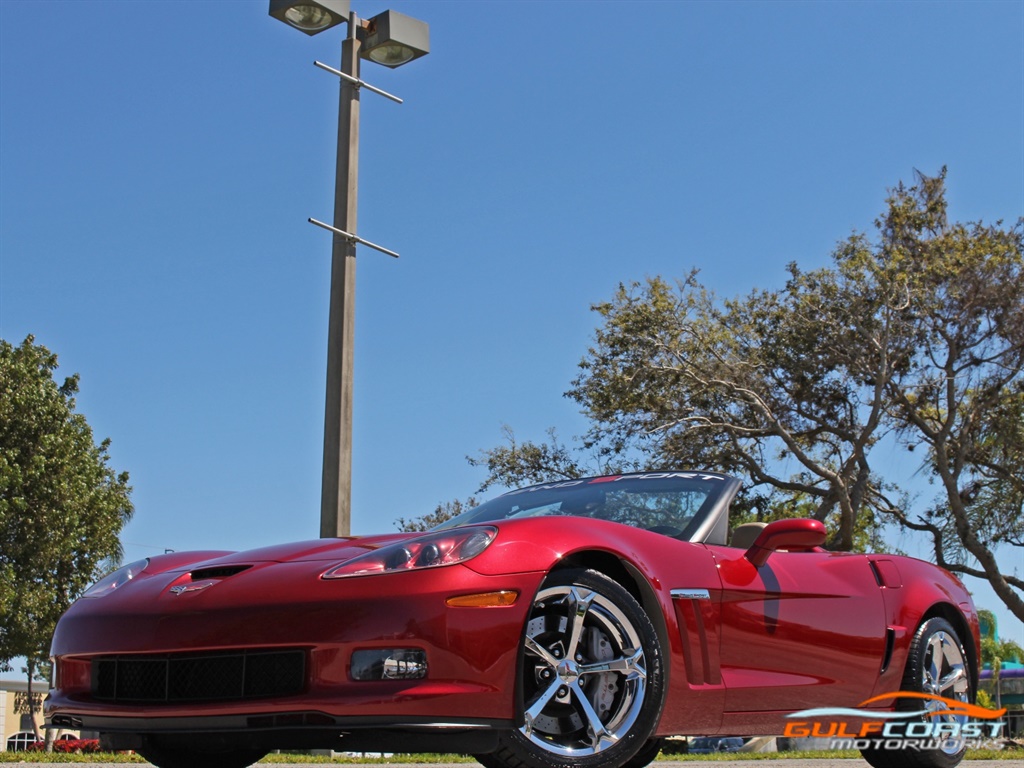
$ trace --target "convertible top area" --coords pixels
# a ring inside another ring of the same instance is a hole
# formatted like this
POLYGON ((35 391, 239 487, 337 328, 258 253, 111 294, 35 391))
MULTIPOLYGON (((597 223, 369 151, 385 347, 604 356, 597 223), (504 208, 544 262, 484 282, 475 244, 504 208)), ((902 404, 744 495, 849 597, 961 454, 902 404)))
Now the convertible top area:
POLYGON ((724 545, 727 539, 729 505, 741 486, 739 481, 726 475, 706 472, 649 472, 575 479, 534 485, 504 494, 441 524, 438 529, 515 519, 552 516, 572 516, 609 521, 659 533, 686 541, 724 545))

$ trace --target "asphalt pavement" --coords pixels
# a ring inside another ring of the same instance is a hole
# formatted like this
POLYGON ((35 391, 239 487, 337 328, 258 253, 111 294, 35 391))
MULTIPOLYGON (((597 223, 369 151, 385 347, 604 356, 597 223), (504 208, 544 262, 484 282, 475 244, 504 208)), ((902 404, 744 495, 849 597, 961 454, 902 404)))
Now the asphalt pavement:
MULTIPOLYGON (((657 761, 652 768, 693 768, 704 764, 710 768, 870 768, 864 760, 857 758, 829 758, 795 759, 780 758, 768 760, 750 760, 693 762, 657 761)), ((961 768, 1024 768, 1024 759, 1020 760, 968 760, 961 763, 961 768)), ((463 763, 411 764, 395 763, 387 764, 387 768, 480 768, 475 763, 463 763)), ((108 763, 88 763, 89 768, 123 768, 127 765, 142 765, 140 764, 108 763)), ((324 768, 325 763, 291 763, 289 764, 275 764, 294 768, 324 768)), ((66 768, 68 763, 25 763, 26 768, 41 766, 59 766, 66 768)))

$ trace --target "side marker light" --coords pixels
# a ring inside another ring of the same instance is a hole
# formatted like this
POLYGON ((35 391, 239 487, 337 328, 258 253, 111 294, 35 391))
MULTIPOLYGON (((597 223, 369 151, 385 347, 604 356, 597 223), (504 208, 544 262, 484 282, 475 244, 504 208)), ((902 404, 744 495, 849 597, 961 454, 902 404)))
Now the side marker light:
POLYGON ((518 597, 518 592, 514 590, 502 590, 492 592, 455 596, 447 598, 446 603, 449 607, 506 607, 514 605, 518 597))

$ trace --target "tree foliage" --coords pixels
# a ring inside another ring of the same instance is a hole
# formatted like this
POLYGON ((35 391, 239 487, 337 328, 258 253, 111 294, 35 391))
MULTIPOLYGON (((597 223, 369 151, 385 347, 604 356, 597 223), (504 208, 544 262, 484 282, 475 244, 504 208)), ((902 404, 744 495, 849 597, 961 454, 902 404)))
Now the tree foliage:
POLYGON ((888 385, 892 420, 906 444, 927 447, 929 469, 942 492, 923 518, 911 519, 898 508, 891 511, 907 526, 930 533, 937 561, 948 569, 988 580, 996 593, 1018 618, 1024 621, 1023 579, 1002 572, 993 551, 1000 545, 1024 549, 1024 281, 1024 224, 1005 229, 998 224, 948 224, 942 176, 934 179, 923 178, 914 190, 897 189, 883 230, 890 252, 885 254, 888 271, 907 286, 909 332, 915 343, 915 353, 908 368, 888 385))
POLYGON ((918 175, 914 185, 892 189, 872 239, 858 232, 837 245, 830 266, 808 272, 791 263, 786 286, 722 301, 700 283, 695 272, 674 283, 659 277, 620 286, 611 300, 593 307, 601 321, 568 395, 581 406, 591 425, 577 450, 551 443, 517 443, 509 430, 504 444, 472 460, 490 470, 486 483, 525 479, 542 480, 585 471, 575 455, 590 455, 601 467, 644 468, 687 467, 714 468, 747 478, 746 513, 764 518, 806 513, 830 525, 829 547, 842 550, 872 547, 883 519, 931 534, 937 561, 949 569, 987 579, 1011 610, 1024 620, 1020 578, 1000 571, 994 549, 1024 546, 1024 382, 1024 275, 1022 271, 1022 225, 947 222, 944 171, 935 178, 918 175), (940 494, 923 514, 910 513, 904 472, 890 460, 896 442, 917 453, 940 494))
POLYGON ((484 466, 489 474, 479 490, 484 491, 494 483, 510 487, 519 487, 538 483, 579 478, 587 472, 575 456, 573 449, 561 442, 553 428, 548 431, 548 441, 540 443, 518 441, 512 428, 505 424, 502 430, 506 443, 483 453, 476 457, 467 457, 472 466, 484 466))
POLYGON ((56 620, 99 574, 121 559, 120 532, 133 513, 127 473, 116 473, 109 465, 109 439, 96 444, 86 419, 74 409, 80 379, 74 374, 59 384, 53 378, 58 358, 30 336, 18 347, 0 339, 0 668, 6 668, 11 658, 26 657, 30 682, 35 669, 46 660, 56 620))
POLYGON ((407 519, 403 517, 396 520, 395 524, 398 530, 405 532, 424 532, 456 516, 477 506, 478 502, 475 497, 471 496, 464 501, 456 499, 448 502, 439 503, 433 512, 419 517, 407 519))

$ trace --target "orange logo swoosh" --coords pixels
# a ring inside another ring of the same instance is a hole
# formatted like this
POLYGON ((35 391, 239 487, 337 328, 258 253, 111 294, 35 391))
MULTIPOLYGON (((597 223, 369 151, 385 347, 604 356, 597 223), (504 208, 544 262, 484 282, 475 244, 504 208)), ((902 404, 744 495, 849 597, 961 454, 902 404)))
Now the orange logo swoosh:
POLYGON ((932 694, 909 692, 894 692, 873 697, 863 702, 858 706, 863 707, 872 703, 893 698, 919 699, 943 702, 947 709, 931 711, 927 714, 931 716, 948 715, 972 717, 978 719, 995 719, 1003 715, 1007 712, 1006 708, 996 711, 968 703, 950 699, 932 694))

